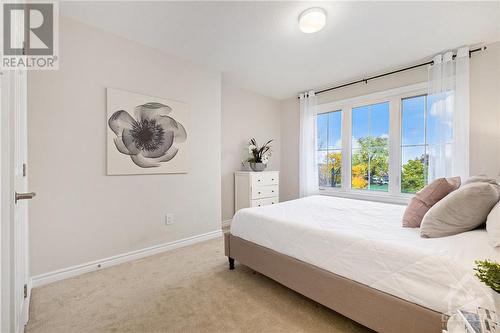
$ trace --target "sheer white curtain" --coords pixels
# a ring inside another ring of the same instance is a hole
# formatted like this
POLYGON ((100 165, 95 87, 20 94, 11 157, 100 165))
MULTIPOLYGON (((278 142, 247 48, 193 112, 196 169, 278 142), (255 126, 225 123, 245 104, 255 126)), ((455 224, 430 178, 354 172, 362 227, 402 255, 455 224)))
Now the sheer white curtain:
POLYGON ((318 172, 316 153, 316 109, 317 99, 313 91, 307 92, 309 93, 300 94, 300 132, 299 155, 299 195, 302 197, 317 194, 319 189, 318 172))
POLYGON ((453 52, 435 56, 433 65, 429 66, 428 79, 428 106, 427 131, 428 155, 429 165, 428 178, 429 182, 439 177, 461 176, 463 180, 469 177, 469 47, 462 47, 457 52, 457 56, 453 60, 453 52))

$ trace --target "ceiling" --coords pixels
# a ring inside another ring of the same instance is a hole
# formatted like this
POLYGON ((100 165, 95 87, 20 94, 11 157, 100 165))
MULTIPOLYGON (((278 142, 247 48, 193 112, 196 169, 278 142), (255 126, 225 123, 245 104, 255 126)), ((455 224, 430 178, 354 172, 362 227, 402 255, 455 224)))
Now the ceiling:
POLYGON ((205 2, 61 2, 61 14, 155 48, 166 53, 221 72, 225 81, 270 97, 282 99, 292 96, 301 91, 318 88, 413 63, 446 49, 466 45, 500 40, 500 2, 282 2, 278 1, 234 2, 205 2), (323 7, 328 12, 327 25, 320 33, 304 34, 298 30, 297 18, 301 11, 314 6, 323 7))

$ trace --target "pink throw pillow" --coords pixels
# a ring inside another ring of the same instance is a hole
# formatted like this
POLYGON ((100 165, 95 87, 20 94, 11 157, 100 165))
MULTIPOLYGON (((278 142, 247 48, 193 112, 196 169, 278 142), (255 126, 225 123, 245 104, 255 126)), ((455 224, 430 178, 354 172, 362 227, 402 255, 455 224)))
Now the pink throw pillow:
POLYGON ((402 223, 403 227, 412 228, 420 227, 422 220, 424 216, 430 208, 447 195, 460 187, 461 181, 460 177, 455 177, 451 178, 440 178, 435 180, 426 186, 413 197, 407 207, 404 214, 402 223))

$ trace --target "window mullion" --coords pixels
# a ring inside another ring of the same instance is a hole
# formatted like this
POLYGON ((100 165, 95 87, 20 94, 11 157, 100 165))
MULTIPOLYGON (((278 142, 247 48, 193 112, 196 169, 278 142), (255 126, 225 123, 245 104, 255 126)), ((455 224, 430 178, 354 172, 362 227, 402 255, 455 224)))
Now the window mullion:
POLYGON ((352 107, 343 107, 342 110, 342 133, 341 131, 342 139, 342 171, 341 175, 342 181, 341 187, 343 190, 347 190, 351 189, 351 151, 352 131, 351 127, 352 121, 352 107))
POLYGON ((428 96, 426 95, 424 99, 424 184, 428 183, 428 153, 427 134, 427 100, 428 96))
POLYGON ((371 104, 368 110, 368 138, 369 136, 368 145, 368 180, 367 189, 370 190, 371 188, 371 156, 372 152, 371 147, 371 141, 372 137, 371 128, 371 118, 372 110, 373 106, 371 104))
POLYGON ((399 96, 390 100, 389 107, 390 124, 389 129, 389 185, 388 192, 391 194, 396 195, 400 193, 400 174, 399 170, 401 169, 401 126, 400 109, 401 99, 399 96))
MULTIPOLYGON (((328 113, 327 116, 326 125, 327 123, 326 140, 326 169, 329 170, 330 163, 329 156, 329 152, 330 132, 330 113, 328 113)), ((330 187, 331 185, 331 175, 327 175, 327 186, 330 187)))

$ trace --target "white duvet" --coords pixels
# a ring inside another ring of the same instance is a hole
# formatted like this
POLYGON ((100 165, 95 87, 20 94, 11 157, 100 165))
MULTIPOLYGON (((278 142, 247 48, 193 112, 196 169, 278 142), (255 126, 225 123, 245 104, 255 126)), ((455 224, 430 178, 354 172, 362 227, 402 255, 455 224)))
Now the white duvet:
POLYGON ((418 229, 402 228, 401 221, 405 206, 324 196, 313 196, 269 206, 244 209, 237 212, 231 223, 231 234, 292 257, 398 297, 442 313, 450 313, 459 307, 471 307, 477 305, 490 306, 490 291, 475 278, 473 270, 475 259, 489 259, 500 261, 500 251, 494 249, 488 242, 487 233, 484 229, 472 231, 448 237, 433 239, 420 238, 418 229))

